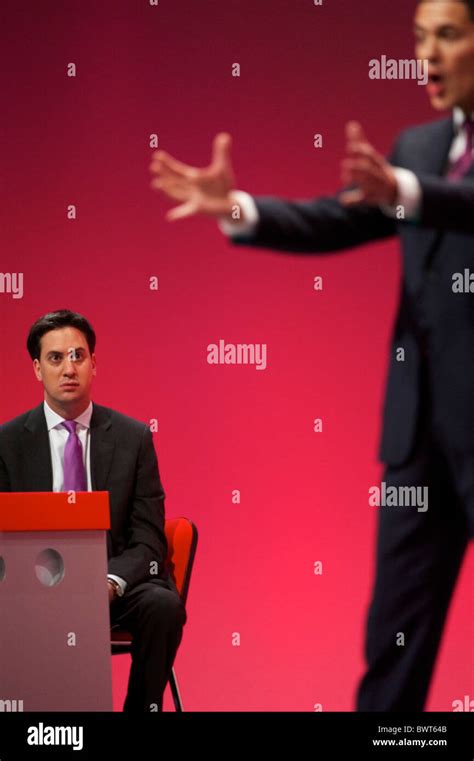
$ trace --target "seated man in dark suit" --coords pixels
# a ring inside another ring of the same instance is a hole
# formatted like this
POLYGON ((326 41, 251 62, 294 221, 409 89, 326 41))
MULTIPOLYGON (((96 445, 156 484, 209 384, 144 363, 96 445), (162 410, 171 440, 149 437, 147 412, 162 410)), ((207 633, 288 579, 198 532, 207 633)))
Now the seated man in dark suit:
POLYGON ((434 109, 448 112, 447 117, 402 131, 387 161, 367 140, 359 123, 347 124, 347 155, 341 163, 341 179, 346 187, 333 197, 290 200, 269 196, 253 196, 237 190, 230 149, 231 135, 222 132, 214 140, 212 162, 205 168, 190 167, 161 150, 153 153, 151 185, 180 204, 166 213, 170 222, 198 214, 214 217, 233 243, 287 252, 323 255, 398 235, 402 243, 403 267, 399 309, 393 332, 379 456, 385 467, 383 482, 401 492, 424 485, 429 491, 429 510, 422 512, 404 505, 380 506, 375 580, 366 633, 366 672, 358 688, 357 709, 366 711, 423 710, 448 608, 468 541, 474 537, 474 168, 473 156, 474 110, 474 0, 421 0, 416 5, 414 24, 416 59, 428 63, 427 93, 434 109), (401 633, 407 639, 401 647, 398 638, 401 633))
POLYGON ((186 619, 185 609, 166 567, 167 543, 164 531, 164 494, 151 432, 147 425, 91 401, 91 389, 96 370, 95 346, 96 338, 92 327, 84 317, 68 310, 60 310, 41 317, 30 329, 27 344, 37 378, 44 386, 44 403, 0 426, 0 491, 109 491, 111 528, 107 533, 108 575, 107 579, 111 624, 119 624, 133 634, 132 663, 124 711, 128 713, 162 710, 162 696, 168 680, 186 619))

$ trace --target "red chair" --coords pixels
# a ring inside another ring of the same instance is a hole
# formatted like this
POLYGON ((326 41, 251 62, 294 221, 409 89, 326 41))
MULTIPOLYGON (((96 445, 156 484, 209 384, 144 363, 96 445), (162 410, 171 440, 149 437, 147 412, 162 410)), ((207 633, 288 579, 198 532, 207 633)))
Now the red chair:
MULTIPOLYGON (((197 543, 198 533, 194 524, 187 518, 165 519, 165 530, 168 546, 167 565, 182 600, 186 604, 192 570, 197 543)), ((116 625, 111 628, 111 647, 112 655, 130 653, 132 636, 129 632, 116 625)), ((183 707, 175 671, 173 666, 169 682, 176 711, 183 712, 183 707)))

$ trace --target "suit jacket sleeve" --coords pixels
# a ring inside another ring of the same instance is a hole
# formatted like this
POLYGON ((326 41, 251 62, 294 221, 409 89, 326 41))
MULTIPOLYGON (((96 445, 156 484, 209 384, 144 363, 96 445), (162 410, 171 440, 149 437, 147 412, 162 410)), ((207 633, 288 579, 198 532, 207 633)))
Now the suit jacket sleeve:
POLYGON ((470 180, 454 182, 436 176, 424 175, 417 175, 422 189, 422 199, 419 222, 423 226, 462 233, 474 234, 474 181, 470 180))
POLYGON ((385 215, 379 208, 363 204, 352 207, 344 207, 337 198, 317 198, 309 200, 289 200, 268 196, 258 196, 254 198, 259 214, 259 219, 255 233, 250 236, 232 236, 232 243, 251 245, 270 248, 276 250, 299 253, 327 253, 357 246, 375 240, 390 237, 396 233, 396 220, 385 215))
POLYGON ((108 565, 108 573, 116 575, 124 579, 131 588, 139 583, 163 576, 163 571, 167 553, 167 543, 164 528, 164 503, 165 495, 160 479, 158 465, 151 432, 148 427, 144 426, 137 462, 135 481, 126 538, 126 548, 120 555, 110 558, 108 565), (154 566, 158 563, 158 573, 154 566))
MULTIPOLYGON (((397 231, 397 220, 383 212, 379 207, 365 204, 349 207, 342 206, 337 195, 331 197, 319 197, 303 200, 288 200, 271 196, 254 196, 259 215, 259 220, 254 234, 236 235, 231 238, 232 243, 271 248, 275 250, 299 253, 328 253, 361 245, 368 242, 393 236, 397 231)), ((398 138, 387 160, 396 165, 400 138, 398 138)))

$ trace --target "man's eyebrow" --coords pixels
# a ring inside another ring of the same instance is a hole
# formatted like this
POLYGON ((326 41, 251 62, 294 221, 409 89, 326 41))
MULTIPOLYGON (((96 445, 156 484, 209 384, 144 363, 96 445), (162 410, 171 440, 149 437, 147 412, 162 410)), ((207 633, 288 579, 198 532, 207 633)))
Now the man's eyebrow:
MULTIPOLYGON (((437 33, 448 30, 458 30, 461 28, 460 25, 450 22, 451 23, 446 23, 439 26, 434 30, 437 33)), ((413 27, 413 31, 415 32, 419 31, 423 32, 427 32, 428 30, 420 25, 415 23, 413 27)))
MULTIPOLYGON (((76 348, 70 347, 66 352, 67 354, 76 353, 82 353, 86 352, 84 347, 80 347, 76 348)), ((51 354, 57 354, 62 356, 65 353, 60 350, 52 349, 48 351, 47 356, 51 354)))

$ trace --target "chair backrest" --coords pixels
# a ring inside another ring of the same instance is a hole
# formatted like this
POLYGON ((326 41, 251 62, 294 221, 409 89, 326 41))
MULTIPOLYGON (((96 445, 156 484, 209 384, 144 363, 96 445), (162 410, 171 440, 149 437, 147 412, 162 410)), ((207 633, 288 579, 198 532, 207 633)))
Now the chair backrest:
POLYGON ((192 569, 197 543, 198 533, 196 527, 189 519, 181 517, 181 518, 165 519, 165 532, 168 545, 167 564, 169 571, 172 576, 182 600, 186 603, 192 569))

